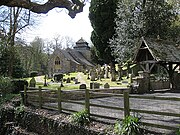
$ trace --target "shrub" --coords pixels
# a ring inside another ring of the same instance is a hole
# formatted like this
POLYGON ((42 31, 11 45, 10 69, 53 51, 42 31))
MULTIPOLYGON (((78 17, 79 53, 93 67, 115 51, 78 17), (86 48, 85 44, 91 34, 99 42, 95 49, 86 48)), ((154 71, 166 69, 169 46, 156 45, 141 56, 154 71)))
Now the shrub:
POLYGON ((7 96, 5 95, 11 93, 13 85, 11 82, 11 79, 8 77, 2 77, 1 75, 0 80, 0 93, 2 94, 2 98, 3 97, 7 96))
POLYGON ((71 122, 77 125, 84 126, 89 124, 90 122, 90 117, 88 113, 87 114, 87 110, 83 110, 72 114, 70 118, 71 118, 71 122))
POLYGON ((179 128, 176 133, 176 135, 180 135, 180 125, 179 128))
POLYGON ((22 79, 18 80, 14 79, 13 81, 12 79, 13 87, 14 85, 12 92, 12 93, 17 94, 19 94, 19 92, 24 90, 24 85, 28 86, 28 82, 25 80, 20 80, 22 79))
POLYGON ((137 135, 141 134, 140 125, 140 119, 139 117, 129 116, 124 119, 125 120, 120 121, 116 121, 114 129, 114 132, 119 135, 125 135, 123 134, 128 135, 137 135))
POLYGON ((59 74, 54 74, 54 80, 58 82, 62 81, 63 77, 63 74, 61 73, 57 73, 59 74))
POLYGON ((38 71, 31 71, 30 73, 30 77, 34 77, 38 75, 38 71))

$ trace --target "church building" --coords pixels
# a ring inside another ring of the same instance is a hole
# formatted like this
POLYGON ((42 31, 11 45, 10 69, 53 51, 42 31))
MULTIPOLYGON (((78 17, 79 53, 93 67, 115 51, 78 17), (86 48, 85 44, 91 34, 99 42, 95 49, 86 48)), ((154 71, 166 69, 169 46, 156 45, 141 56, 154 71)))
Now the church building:
POLYGON ((90 47, 89 47, 87 42, 82 38, 81 39, 77 41, 75 47, 74 45, 73 49, 67 48, 66 50, 60 49, 56 49, 51 56, 50 60, 48 64, 49 64, 49 75, 52 75, 56 73, 66 73, 78 71, 82 71, 91 69, 94 66, 92 62, 91 61, 91 56, 90 47))

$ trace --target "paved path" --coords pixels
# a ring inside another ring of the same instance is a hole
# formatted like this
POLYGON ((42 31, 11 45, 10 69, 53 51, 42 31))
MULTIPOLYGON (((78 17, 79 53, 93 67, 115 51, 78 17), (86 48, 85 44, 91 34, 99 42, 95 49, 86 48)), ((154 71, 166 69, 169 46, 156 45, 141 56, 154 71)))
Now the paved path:
MULTIPOLYGON (((133 109, 147 110, 152 111, 167 112, 180 114, 180 101, 176 101, 160 100, 139 99, 134 98, 130 98, 130 108, 133 109)), ((180 117, 163 116, 159 115, 149 114, 144 114, 142 113, 138 115, 141 116, 143 122, 154 123, 162 125, 170 125, 176 127, 180 124, 180 117)), ((91 99, 90 102, 95 104, 102 105, 119 107, 123 108, 124 106, 123 98, 121 97, 107 97, 105 98, 101 98, 91 99)), ((92 114, 97 114, 105 116, 109 116, 122 119, 124 116, 123 111, 117 110, 108 109, 93 107, 90 108, 92 114)), ((69 103, 63 103, 63 108, 67 108, 73 110, 79 111, 85 108, 83 107, 85 106, 69 103)), ((180 98, 180 93, 156 93, 154 94, 147 94, 145 95, 151 96, 155 96, 172 97, 176 97, 180 98)), ((168 132, 170 131, 163 130, 163 132, 169 133, 168 132)), ((78 102, 84 102, 84 100, 82 100, 78 102)), ((56 105, 58 104, 54 104, 52 105, 56 105)))

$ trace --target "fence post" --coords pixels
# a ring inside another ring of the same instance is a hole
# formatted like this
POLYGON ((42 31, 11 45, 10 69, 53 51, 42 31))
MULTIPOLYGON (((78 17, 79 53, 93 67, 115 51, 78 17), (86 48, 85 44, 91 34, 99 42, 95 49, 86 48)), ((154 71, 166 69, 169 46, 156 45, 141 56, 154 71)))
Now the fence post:
POLYGON ((39 108, 42 108, 42 88, 43 87, 39 86, 39 108))
POLYGON ((24 85, 24 90, 23 103, 25 106, 27 103, 27 87, 28 86, 24 85))
POLYGON ((127 90, 123 91, 124 101, 124 117, 126 117, 130 115, 130 111, 129 100, 129 91, 125 91, 127 90))
POLYGON ((88 114, 89 116, 90 114, 90 101, 89 103, 90 98, 89 89, 86 88, 85 91, 85 108, 88 114))
POLYGON ((62 96, 61 91, 61 87, 59 87, 58 90, 58 110, 60 114, 62 111, 62 106, 61 102, 62 96))

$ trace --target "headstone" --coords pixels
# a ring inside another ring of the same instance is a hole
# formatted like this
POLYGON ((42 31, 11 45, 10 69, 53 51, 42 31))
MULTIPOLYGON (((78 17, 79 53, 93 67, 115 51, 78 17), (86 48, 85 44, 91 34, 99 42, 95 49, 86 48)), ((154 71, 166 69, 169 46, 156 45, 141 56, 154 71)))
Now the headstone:
POLYGON ((101 78, 104 78, 105 72, 105 68, 104 66, 101 72, 101 78))
POLYGON ((101 80, 101 65, 98 64, 97 73, 97 79, 100 80, 101 80))
POLYGON ((119 63, 118 68, 118 81, 121 81, 122 79, 122 67, 119 63))
POLYGON ((79 89, 86 89, 86 84, 81 84, 79 87, 79 89))
POLYGON ((111 77, 111 81, 116 81, 116 78, 115 69, 112 69, 111 77))
POLYGON ((90 74, 91 78, 91 81, 95 81, 96 75, 95 71, 93 69, 90 74))
POLYGON ((74 79, 74 83, 77 84, 79 84, 78 79, 74 79))
POLYGON ((90 79, 89 74, 88 72, 87 77, 88 75, 87 79, 89 80, 90 79))
POLYGON ((99 89, 100 88, 100 84, 95 82, 91 83, 90 84, 90 89, 99 89))
POLYGON ((70 78, 67 78, 66 81, 66 83, 71 83, 71 82, 70 78))
POLYGON ((105 73, 105 78, 109 78, 109 68, 106 64, 105 73))
POLYGON ((105 83, 104 86, 104 88, 110 88, 110 85, 107 83, 105 83))
POLYGON ((36 85, 36 81, 34 77, 32 77, 31 81, 30 79, 30 83, 29 87, 35 87, 36 85))

